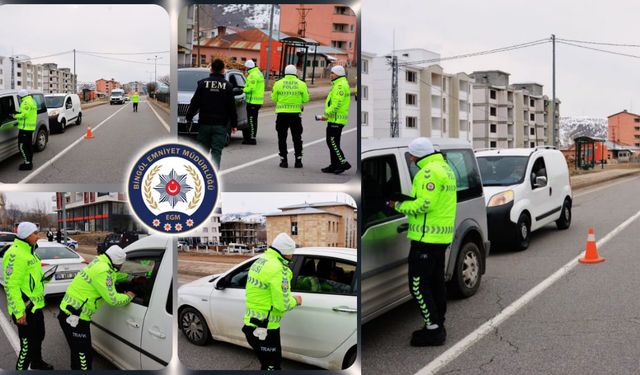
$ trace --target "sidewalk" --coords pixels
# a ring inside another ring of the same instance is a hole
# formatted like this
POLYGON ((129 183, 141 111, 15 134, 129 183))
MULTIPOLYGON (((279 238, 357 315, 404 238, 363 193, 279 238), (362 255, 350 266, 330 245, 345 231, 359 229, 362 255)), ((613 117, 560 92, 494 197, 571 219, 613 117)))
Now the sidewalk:
POLYGON ((579 175, 571 176, 572 189, 576 190, 601 183, 633 175, 640 174, 640 168, 617 168, 615 169, 605 169, 579 175))

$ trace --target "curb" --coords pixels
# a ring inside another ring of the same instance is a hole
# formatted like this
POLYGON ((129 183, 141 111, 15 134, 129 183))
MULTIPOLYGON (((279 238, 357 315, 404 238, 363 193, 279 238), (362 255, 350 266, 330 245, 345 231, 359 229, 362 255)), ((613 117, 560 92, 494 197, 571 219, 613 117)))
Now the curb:
POLYGON ((95 102, 89 103, 82 105, 81 103, 81 109, 83 110, 88 109, 102 105, 104 105, 108 103, 107 101, 102 101, 98 102, 95 102))
POLYGON ((170 115, 170 109, 158 104, 154 99, 147 99, 148 102, 152 105, 170 115))
POLYGON ((594 180, 575 183, 576 184, 572 183, 572 190, 579 190, 588 187, 594 186, 602 183, 611 181, 615 180, 634 175, 640 174, 640 169, 632 169, 630 170, 612 177, 611 176, 605 177, 599 176, 599 178, 594 178, 594 180))

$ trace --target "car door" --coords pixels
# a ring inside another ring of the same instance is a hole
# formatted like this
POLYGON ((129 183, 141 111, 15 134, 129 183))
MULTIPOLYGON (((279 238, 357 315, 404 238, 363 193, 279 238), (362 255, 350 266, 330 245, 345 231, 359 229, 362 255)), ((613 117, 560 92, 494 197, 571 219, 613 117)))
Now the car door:
POLYGON ((64 107, 65 114, 65 118, 67 122, 68 125, 70 122, 75 120, 74 108, 73 107, 72 100, 70 96, 67 96, 65 100, 64 107))
MULTIPOLYGON (((237 112, 237 119, 239 127, 247 124, 246 101, 246 95, 241 89, 237 95, 235 95, 237 112)), ((234 72, 229 74, 229 80, 233 88, 238 88, 243 89, 245 85, 245 80, 242 74, 234 72)))
POLYGON ((553 210, 554 203, 551 198, 553 191, 548 181, 544 186, 536 186, 536 177, 547 177, 546 163, 544 158, 541 154, 532 158, 533 162, 532 164, 526 180, 530 191, 530 208, 532 212, 532 230, 540 227, 547 221, 549 216, 553 214, 552 210, 553 210))
POLYGON ((212 319, 212 331, 214 335, 218 334, 228 339, 246 341, 243 333, 241 330, 244 324, 243 319, 246 307, 245 300, 245 290, 249 269, 255 260, 252 260, 242 264, 216 281, 211 294, 210 303, 210 310, 212 319))
POLYGON ((16 153, 17 152, 16 141, 18 133, 18 126, 17 128, 18 121, 14 119, 12 115, 16 113, 18 108, 17 101, 14 95, 8 95, 0 97, 0 161, 16 153))
POLYGON ((91 330, 93 345, 102 354, 119 367, 126 369, 142 369, 142 352, 148 357, 150 353, 143 350, 142 345, 143 330, 146 316, 148 312, 163 253, 164 249, 156 250, 140 250, 127 253, 127 259, 120 271, 128 274, 130 279, 138 276, 144 279, 143 283, 138 284, 128 279, 126 283, 117 284, 117 288, 121 293, 125 289, 134 290, 137 295, 131 303, 123 307, 113 307, 104 303, 93 316, 91 330))
POLYGON ((362 184, 368 188, 363 190, 362 202, 363 222, 362 248, 366 256, 362 256, 362 293, 361 302, 363 319, 390 309, 410 298, 407 282, 407 268, 406 264, 410 245, 406 237, 408 226, 405 216, 388 207, 387 203, 395 193, 409 194, 411 189, 410 177, 396 150, 380 150, 367 153, 362 162, 362 184))
POLYGON ((356 266, 355 262, 330 257, 305 255, 295 257, 292 291, 293 295, 300 295, 302 299, 302 304, 286 314, 281 323, 281 337, 283 350, 294 353, 315 358, 322 358, 331 354, 352 335, 357 331, 357 287, 356 266))
MULTIPOLYGON (((151 296, 147 313, 145 317, 142 329, 142 342, 141 346, 143 350, 141 360, 143 370, 160 370, 167 366, 172 356, 173 303, 172 284, 174 280, 170 277, 160 277, 155 282, 151 296)), ((173 271, 173 251, 166 251, 161 262, 158 272, 159 275, 172 275, 173 271)))

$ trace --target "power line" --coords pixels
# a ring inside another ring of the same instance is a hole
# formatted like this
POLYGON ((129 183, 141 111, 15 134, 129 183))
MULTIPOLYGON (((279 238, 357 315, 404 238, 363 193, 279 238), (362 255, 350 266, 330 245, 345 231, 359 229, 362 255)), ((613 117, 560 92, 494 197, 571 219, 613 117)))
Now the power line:
POLYGON ((73 50, 69 50, 67 51, 61 52, 49 55, 34 57, 27 57, 20 59, 15 59, 16 62, 20 62, 34 60, 41 59, 58 56, 71 53, 73 52, 73 50))
POLYGON ((83 51, 79 50, 76 52, 83 53, 93 54, 104 55, 144 55, 163 54, 170 53, 170 51, 166 51, 144 52, 103 52, 87 51, 83 51))
POLYGON ((628 47, 636 47, 636 48, 640 47, 640 45, 638 44, 625 44, 621 43, 603 42, 588 41, 578 40, 568 39, 558 38, 555 40, 560 41, 578 43, 584 44, 601 45, 609 46, 628 47))
POLYGON ((604 53, 616 55, 633 58, 640 59, 640 55, 636 55, 619 52, 608 50, 592 47, 585 46, 558 40, 557 44, 558 43, 584 49, 596 51, 604 53))
MULTIPOLYGON (((102 56, 90 53, 84 52, 78 52, 84 55, 85 55, 94 57, 109 60, 111 60, 124 62, 141 64, 150 65, 154 65, 154 63, 153 63, 138 61, 123 59, 119 58, 102 56)), ((158 65, 163 65, 168 66, 171 64, 165 63, 167 64, 162 64, 158 63, 158 65)))

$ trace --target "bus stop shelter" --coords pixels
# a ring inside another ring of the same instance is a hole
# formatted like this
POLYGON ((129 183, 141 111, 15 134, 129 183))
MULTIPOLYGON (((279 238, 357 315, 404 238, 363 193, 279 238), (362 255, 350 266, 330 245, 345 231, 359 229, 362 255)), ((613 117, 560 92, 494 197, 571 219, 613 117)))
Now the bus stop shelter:
POLYGON ((282 44, 282 52, 280 56, 280 76, 284 76, 284 71, 286 66, 291 64, 302 70, 302 75, 301 79, 305 81, 307 74, 307 62, 311 54, 313 57, 312 61, 311 84, 313 84, 314 80, 317 57, 317 47, 321 44, 313 39, 294 36, 279 39, 282 44))
POLYGON ((600 163, 602 168, 604 168, 604 164, 608 154, 606 150, 606 139, 584 136, 574 138, 575 152, 575 158, 576 168, 586 170, 594 168, 597 163, 600 163))

